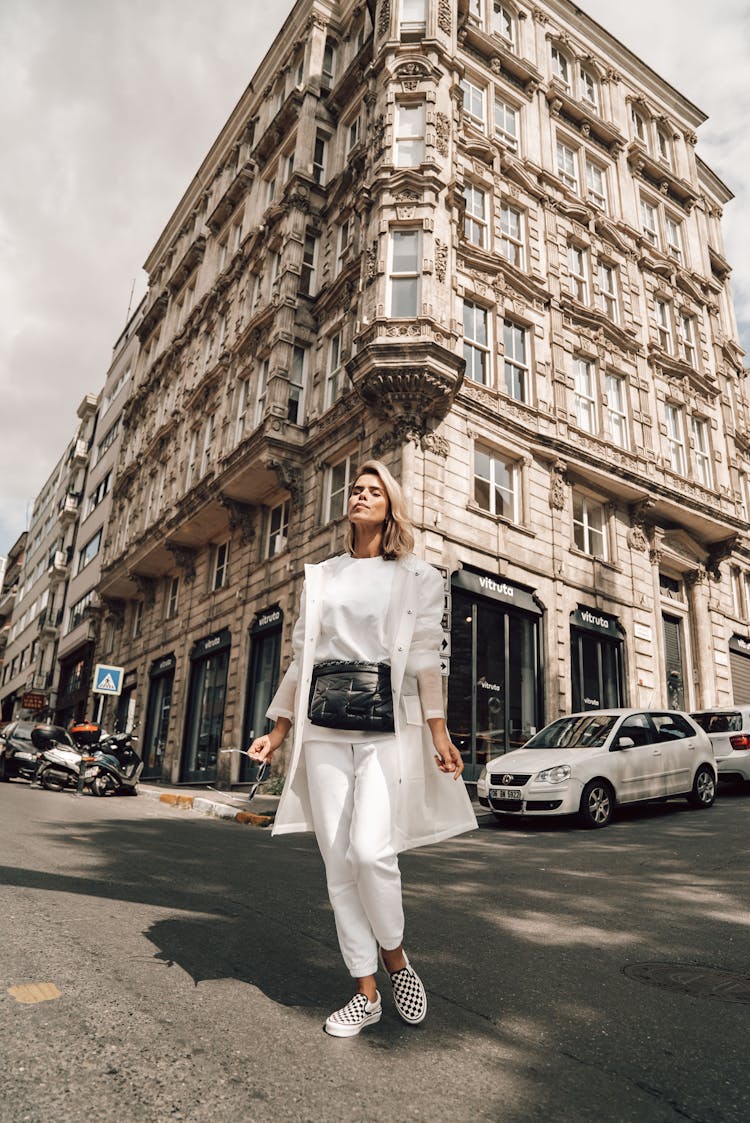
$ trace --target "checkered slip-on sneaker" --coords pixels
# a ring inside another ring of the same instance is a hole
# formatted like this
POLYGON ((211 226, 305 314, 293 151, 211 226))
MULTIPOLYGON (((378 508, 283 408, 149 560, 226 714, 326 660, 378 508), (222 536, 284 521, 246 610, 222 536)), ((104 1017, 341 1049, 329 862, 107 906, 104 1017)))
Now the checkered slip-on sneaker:
POLYGON ((382 1009, 380 995, 377 995, 375 1002, 371 1003, 363 993, 357 993, 345 1006, 331 1014, 327 1019, 324 1026, 326 1033, 336 1037, 349 1037, 359 1034, 362 1029, 369 1025, 377 1023, 381 1019, 382 1009))
MULTIPOLYGON (((389 973, 393 991, 393 996, 397 1011, 402 1019, 409 1024, 414 1025, 421 1023, 426 1018, 427 1008, 427 996, 423 984, 411 965, 408 958, 404 952, 405 967, 393 973, 389 973)), ((382 955, 381 951, 381 963, 386 970, 382 955)))

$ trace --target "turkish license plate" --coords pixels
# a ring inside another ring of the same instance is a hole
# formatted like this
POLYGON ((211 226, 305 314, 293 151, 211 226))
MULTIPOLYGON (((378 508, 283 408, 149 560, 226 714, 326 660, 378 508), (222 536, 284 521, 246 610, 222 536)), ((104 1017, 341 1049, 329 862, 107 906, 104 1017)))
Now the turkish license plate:
POLYGON ((490 791, 490 798, 497 799, 520 800, 522 797, 522 792, 520 789, 510 788, 492 788, 490 791))
POLYGON ((97 769, 87 769, 84 774, 84 779, 89 780, 93 779, 97 773, 97 769))

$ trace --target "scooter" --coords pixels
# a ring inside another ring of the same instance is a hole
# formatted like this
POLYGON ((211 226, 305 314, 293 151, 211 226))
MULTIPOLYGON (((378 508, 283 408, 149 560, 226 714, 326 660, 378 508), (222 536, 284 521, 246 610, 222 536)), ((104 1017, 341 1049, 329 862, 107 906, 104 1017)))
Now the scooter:
POLYGON ((144 766, 141 758, 131 745, 135 739, 131 733, 115 733, 100 741, 93 755, 87 759, 92 761, 91 789, 94 795, 101 796, 120 794, 137 795, 137 785, 144 766))
POLYGON ((79 789, 80 771, 84 769, 83 778, 84 787, 90 786, 96 776, 93 766, 94 758, 87 753, 82 753, 77 749, 57 741, 49 731, 43 728, 35 728, 31 734, 32 745, 40 752, 39 761, 33 781, 40 783, 46 790, 59 791, 66 789, 79 789))

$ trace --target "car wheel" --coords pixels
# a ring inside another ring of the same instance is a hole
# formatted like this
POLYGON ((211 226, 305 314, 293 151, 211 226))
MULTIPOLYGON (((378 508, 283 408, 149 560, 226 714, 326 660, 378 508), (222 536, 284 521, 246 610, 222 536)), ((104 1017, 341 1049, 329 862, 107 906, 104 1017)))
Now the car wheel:
POLYGON ((712 769, 707 765, 701 765, 696 772, 692 789, 688 797, 689 805, 696 809, 708 808, 713 804, 716 796, 716 780, 712 769))
POLYGON ((579 817, 583 826, 589 829, 598 829, 606 826, 610 822, 614 809, 614 792, 610 784, 604 780, 593 780, 584 787, 581 798, 579 813, 579 817))

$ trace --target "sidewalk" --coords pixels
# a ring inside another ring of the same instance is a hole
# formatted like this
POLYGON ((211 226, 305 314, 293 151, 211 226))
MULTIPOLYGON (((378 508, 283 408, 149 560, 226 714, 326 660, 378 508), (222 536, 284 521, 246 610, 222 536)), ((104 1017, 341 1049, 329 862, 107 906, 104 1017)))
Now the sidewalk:
POLYGON ((233 820, 242 824, 266 828, 272 824, 280 797, 259 793, 251 800, 247 800, 247 793, 240 791, 221 791, 210 789, 192 789, 170 788, 159 785, 151 785, 140 783, 138 789, 141 796, 172 806, 227 820, 233 820))

